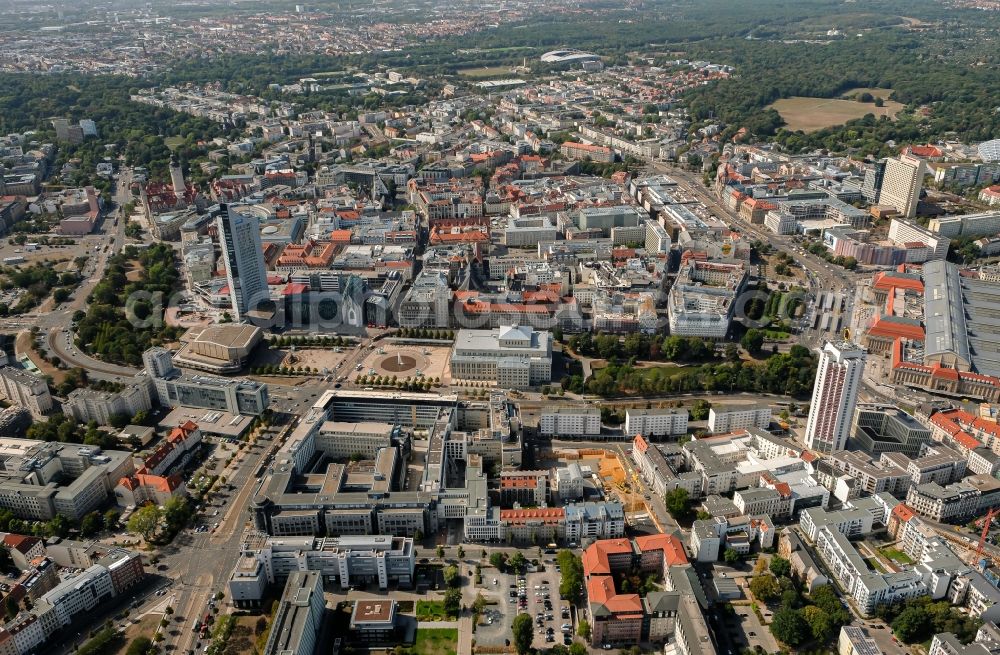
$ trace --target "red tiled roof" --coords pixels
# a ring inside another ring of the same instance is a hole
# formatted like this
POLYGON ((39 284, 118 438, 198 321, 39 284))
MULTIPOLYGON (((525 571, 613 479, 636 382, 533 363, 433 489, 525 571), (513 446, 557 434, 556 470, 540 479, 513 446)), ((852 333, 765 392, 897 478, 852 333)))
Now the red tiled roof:
POLYGON ((9 548, 15 549, 22 553, 27 553, 42 540, 36 537, 16 534, 7 534, 3 539, 3 544, 9 548))
POLYGON ((883 337, 887 339, 904 338, 919 341, 925 340, 925 333, 922 327, 913 324, 890 320, 885 317, 881 317, 868 329, 868 334, 872 336, 883 337))
POLYGON ((915 516, 915 512, 904 503, 902 503, 893 508, 892 514, 898 521, 907 522, 915 516))

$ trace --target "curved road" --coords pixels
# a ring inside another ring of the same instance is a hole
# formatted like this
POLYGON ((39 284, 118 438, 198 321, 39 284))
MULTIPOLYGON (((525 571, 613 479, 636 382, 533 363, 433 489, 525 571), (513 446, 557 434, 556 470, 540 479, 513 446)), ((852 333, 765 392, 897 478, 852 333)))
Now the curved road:
POLYGON ((68 328, 55 327, 50 329, 46 337, 48 349, 69 365, 85 369, 90 373, 95 372, 106 376, 121 377, 134 377, 140 370, 100 361, 82 352, 73 344, 72 335, 68 328))

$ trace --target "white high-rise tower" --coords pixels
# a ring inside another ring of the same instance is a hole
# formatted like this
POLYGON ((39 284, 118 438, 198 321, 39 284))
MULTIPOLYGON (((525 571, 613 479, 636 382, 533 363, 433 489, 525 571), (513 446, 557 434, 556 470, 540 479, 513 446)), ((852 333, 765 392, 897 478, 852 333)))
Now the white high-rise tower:
POLYGON ((844 449, 847 439, 865 366, 866 354, 863 348, 851 341, 827 342, 821 352, 810 408, 805 436, 806 447, 816 451, 828 453, 844 449))
POLYGON ((878 198, 879 204, 893 206, 903 218, 911 218, 915 216, 924 177, 927 169, 922 159, 906 155, 887 159, 881 188, 878 198))
POLYGON ((235 208, 224 204, 216 221, 218 236, 227 272, 227 278, 235 321, 244 320, 247 312, 257 308, 269 299, 266 268, 260 236, 259 220, 254 216, 241 213, 235 208))

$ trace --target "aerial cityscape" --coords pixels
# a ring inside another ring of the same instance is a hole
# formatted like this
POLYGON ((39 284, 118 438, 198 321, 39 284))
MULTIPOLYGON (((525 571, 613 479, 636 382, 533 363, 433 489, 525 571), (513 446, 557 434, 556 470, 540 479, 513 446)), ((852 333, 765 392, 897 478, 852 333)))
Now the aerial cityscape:
POLYGON ((0 0, 0 575, 0 655, 1000 655, 1000 3, 993 0, 755 0, 572 0, 382 0, 341 2, 0 0))

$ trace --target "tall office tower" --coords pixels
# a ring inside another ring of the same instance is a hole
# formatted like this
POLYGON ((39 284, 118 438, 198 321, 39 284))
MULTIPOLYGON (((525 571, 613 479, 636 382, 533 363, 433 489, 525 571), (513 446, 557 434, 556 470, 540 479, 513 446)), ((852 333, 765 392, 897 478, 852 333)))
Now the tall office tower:
POLYGON ((186 186, 183 175, 182 168, 176 157, 171 157, 169 165, 169 171, 171 179, 171 183, 174 193, 178 198, 178 202, 182 202, 185 192, 186 186))
POLYGON ((926 170, 923 160, 907 155, 901 155, 900 157, 887 159, 884 177, 879 198, 879 204, 892 206, 904 217, 911 218, 915 216, 923 180, 926 170))
POLYGON ((235 321, 241 321, 245 319, 247 312, 257 308, 269 299, 266 268, 260 236, 259 220, 254 216, 241 213, 231 206, 223 204, 219 215, 216 219, 218 236, 227 271, 227 278, 235 321))
POLYGON ((874 163, 872 167, 867 169, 861 191, 863 197, 871 204, 878 204, 880 193, 884 180, 886 165, 886 160, 884 159, 874 163))
POLYGON ((820 355, 805 436, 805 443, 808 448, 825 453, 844 449, 849 433, 866 360, 866 354, 863 348, 852 342, 827 342, 820 355))

